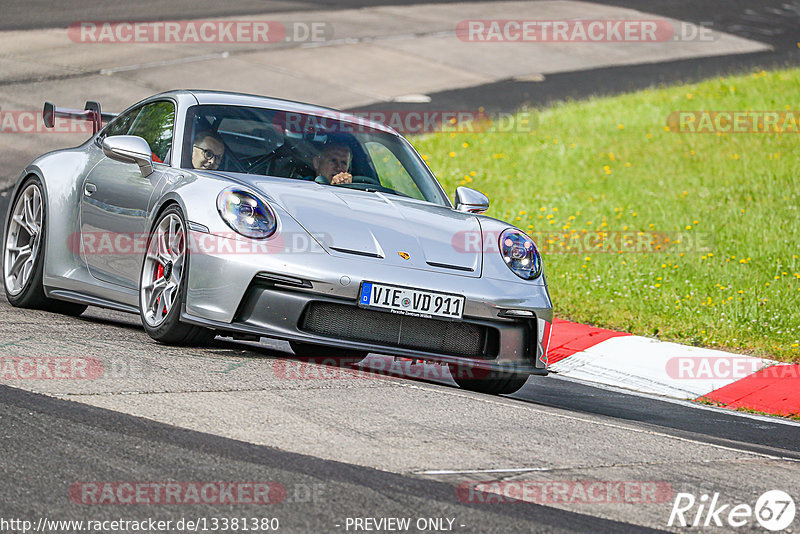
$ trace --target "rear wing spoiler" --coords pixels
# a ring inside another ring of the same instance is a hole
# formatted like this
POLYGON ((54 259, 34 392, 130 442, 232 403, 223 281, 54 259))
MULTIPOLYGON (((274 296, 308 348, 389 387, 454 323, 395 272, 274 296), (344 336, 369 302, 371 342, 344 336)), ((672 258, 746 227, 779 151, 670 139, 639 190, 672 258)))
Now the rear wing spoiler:
POLYGON ((57 108, 52 102, 45 102, 43 110, 43 119, 44 125, 48 128, 54 128, 56 117, 60 117, 72 119, 91 121, 93 125, 93 134, 97 133, 102 127, 103 123, 112 120, 117 114, 105 113, 101 112, 101 108, 99 103, 95 101, 87 101, 84 110, 80 110, 65 108, 57 108))

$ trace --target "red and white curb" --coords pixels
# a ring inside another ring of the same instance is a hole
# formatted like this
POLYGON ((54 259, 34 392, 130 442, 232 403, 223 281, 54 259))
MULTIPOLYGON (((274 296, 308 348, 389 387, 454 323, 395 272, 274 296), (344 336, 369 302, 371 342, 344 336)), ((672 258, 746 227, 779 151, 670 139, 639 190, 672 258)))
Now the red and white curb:
POLYGON ((560 375, 575 379, 680 399, 708 400, 733 408, 745 408, 778 415, 800 414, 800 365, 789 364, 716 350, 681 345, 556 319, 553 324, 548 354, 549 368, 560 375))

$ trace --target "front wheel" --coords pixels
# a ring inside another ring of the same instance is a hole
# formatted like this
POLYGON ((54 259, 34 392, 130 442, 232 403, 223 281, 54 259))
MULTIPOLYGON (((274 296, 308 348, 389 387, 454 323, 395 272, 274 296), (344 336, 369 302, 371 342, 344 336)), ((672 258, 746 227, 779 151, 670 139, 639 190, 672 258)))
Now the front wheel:
POLYGON ((524 374, 494 371, 490 371, 463 364, 454 364, 450 363, 448 366, 452 377, 457 384, 462 388, 466 390, 482 393, 498 395, 514 393, 523 387, 527 381, 528 375, 524 374))
POLYGON ((189 256, 187 248, 186 226, 182 212, 177 206, 169 206, 158 218, 149 236, 140 279, 140 314, 144 328, 150 337, 164 344, 189 345, 200 345, 209 343, 216 335, 213 331, 205 328, 180 322, 180 315, 186 292, 189 256))

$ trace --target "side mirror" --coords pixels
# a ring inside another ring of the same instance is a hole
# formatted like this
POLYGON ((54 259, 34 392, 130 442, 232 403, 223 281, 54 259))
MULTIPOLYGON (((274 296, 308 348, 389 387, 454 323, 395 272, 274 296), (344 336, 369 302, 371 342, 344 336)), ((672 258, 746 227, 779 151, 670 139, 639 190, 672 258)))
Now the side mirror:
POLYGON ((103 141, 102 148, 105 155, 110 158, 125 163, 134 163, 138 164, 143 177, 149 177, 153 172, 152 152, 146 140, 141 137, 128 135, 108 136, 103 141))
POLYGON ((471 213, 483 213, 489 209, 490 202, 487 196, 476 190, 466 187, 461 186, 456 189, 455 200, 456 208, 458 211, 471 213))

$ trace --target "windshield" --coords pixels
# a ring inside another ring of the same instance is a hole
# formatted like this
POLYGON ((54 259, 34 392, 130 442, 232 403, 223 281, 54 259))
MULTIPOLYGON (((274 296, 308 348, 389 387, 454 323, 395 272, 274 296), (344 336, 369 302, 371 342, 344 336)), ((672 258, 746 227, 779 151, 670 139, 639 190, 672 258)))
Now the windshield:
POLYGON ((216 170, 265 175, 298 180, 312 181, 323 185, 381 192, 427 201, 442 205, 449 205, 438 183, 410 145, 399 136, 371 128, 365 124, 339 120, 341 114, 333 111, 325 115, 313 115, 252 107, 221 105, 198 105, 188 109, 182 161, 182 168, 216 170))

